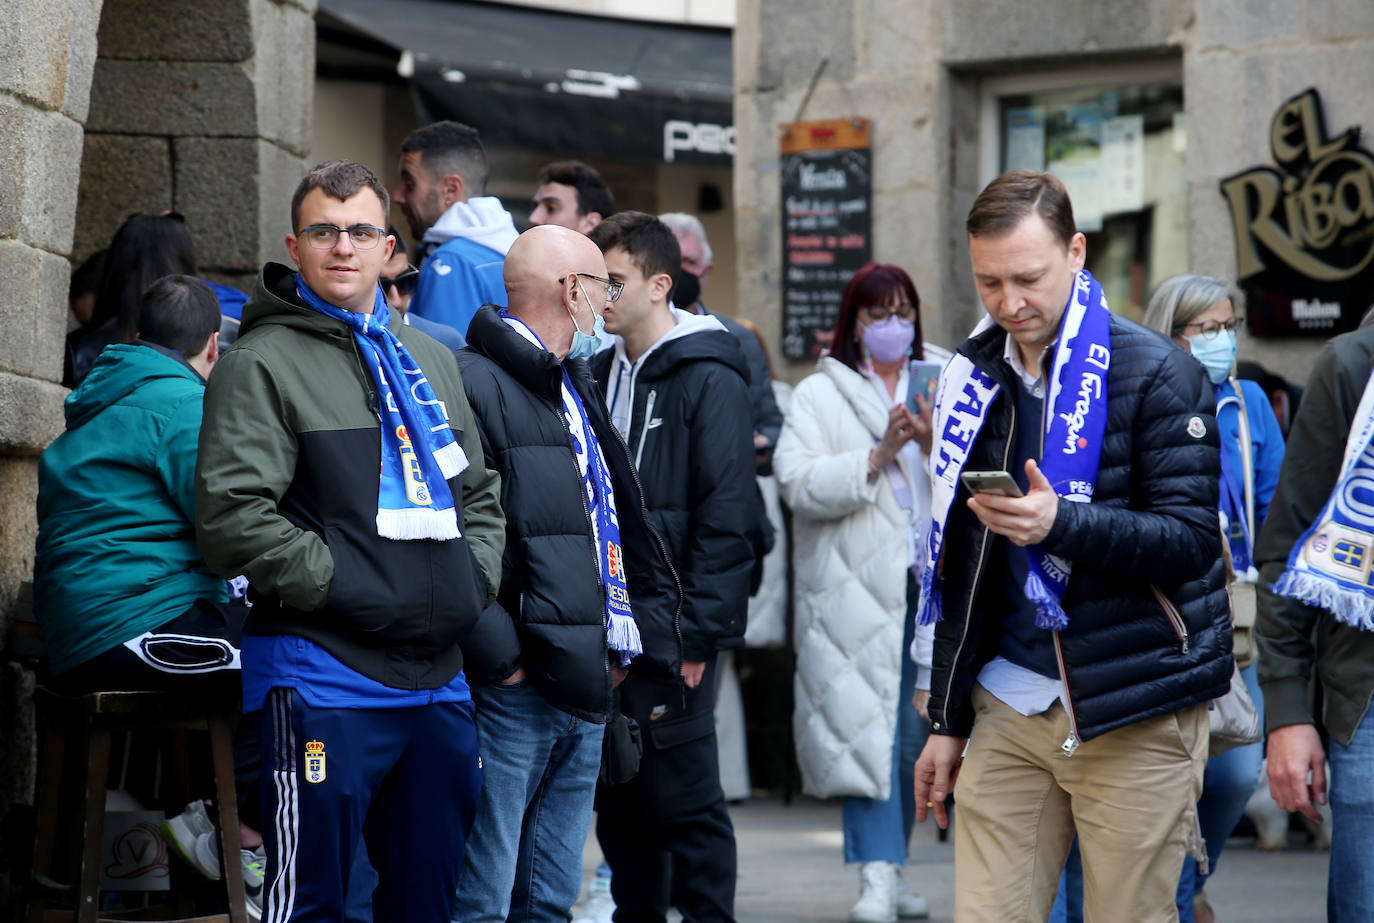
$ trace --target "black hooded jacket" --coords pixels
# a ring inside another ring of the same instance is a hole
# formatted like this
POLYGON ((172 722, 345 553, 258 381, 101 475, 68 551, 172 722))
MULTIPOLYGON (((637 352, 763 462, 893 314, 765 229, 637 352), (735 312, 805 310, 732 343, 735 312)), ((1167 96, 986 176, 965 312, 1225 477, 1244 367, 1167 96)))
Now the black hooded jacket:
POLYGON ((662 540, 647 522, 642 493, 623 439, 613 427, 585 361, 571 358, 560 365, 555 356, 527 341, 501 318, 496 307, 487 304, 474 316, 468 331, 468 347, 457 353, 467 397, 477 421, 487 466, 500 473, 507 532, 497 601, 487 609, 464 646, 469 678, 476 682, 498 682, 522 665, 528 678, 551 704, 581 719, 604 724, 612 711, 605 622, 606 598, 583 485, 563 409, 561 389, 565 367, 582 402, 612 479, 631 604, 646 652, 634 663, 675 677, 681 661, 677 624, 682 594, 662 540))
MULTIPOLYGON (((668 338, 642 358, 633 392, 631 422, 626 440, 642 483, 650 520, 666 541, 684 591, 681 632, 684 660, 707 661, 719 650, 742 646, 755 550, 764 546, 763 515, 755 483, 752 412, 746 362, 736 337, 717 327, 668 338)), ((590 366, 604 394, 610 386, 616 351, 605 350, 593 357, 590 366)))
MULTIPOLYGON (((1063 602, 1070 626, 1057 634, 1079 739, 1083 740, 1226 693, 1232 671, 1231 636, 1218 522, 1219 446, 1212 389, 1196 360, 1157 333, 1113 314, 1110 323, 1111 360, 1107 383, 1108 415, 1092 502, 1059 502, 1054 526, 1040 547, 1073 563, 1063 602)), ((951 507, 941 559, 944 619, 937 623, 930 710, 934 732, 967 737, 975 721, 969 696, 980 669, 998 653, 1004 610, 1004 539, 984 528, 967 506, 968 490, 961 485, 951 507)), ((1017 417, 1009 390, 1022 386, 1003 356, 1006 333, 995 326, 965 342, 958 350, 1002 386, 969 453, 965 471, 1011 470, 1025 461, 1010 457, 1015 428, 1040 425, 1017 417)))

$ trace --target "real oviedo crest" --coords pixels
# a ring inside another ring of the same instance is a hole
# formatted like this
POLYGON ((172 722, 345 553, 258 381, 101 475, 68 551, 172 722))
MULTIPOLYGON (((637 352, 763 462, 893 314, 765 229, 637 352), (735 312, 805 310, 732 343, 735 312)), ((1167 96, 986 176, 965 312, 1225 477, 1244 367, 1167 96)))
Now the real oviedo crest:
POLYGON ((326 775, 326 763, 325 744, 321 741, 311 741, 306 742, 305 765, 305 774, 307 782, 318 783, 325 781, 326 775))

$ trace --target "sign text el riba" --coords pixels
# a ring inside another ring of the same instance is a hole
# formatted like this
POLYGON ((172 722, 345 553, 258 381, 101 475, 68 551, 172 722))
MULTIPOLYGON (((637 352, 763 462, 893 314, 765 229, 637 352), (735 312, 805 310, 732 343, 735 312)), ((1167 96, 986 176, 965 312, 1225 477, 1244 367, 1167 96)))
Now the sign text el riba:
POLYGON ((1327 136, 1320 99, 1315 89, 1308 89, 1280 105, 1271 122, 1270 146, 1277 168, 1258 166, 1222 180, 1219 188, 1231 207, 1237 255, 1237 277, 1246 293, 1250 333, 1260 336, 1313 332, 1328 335, 1354 328, 1365 309, 1374 301, 1374 156, 1357 145, 1360 129, 1353 126, 1334 138, 1327 136))

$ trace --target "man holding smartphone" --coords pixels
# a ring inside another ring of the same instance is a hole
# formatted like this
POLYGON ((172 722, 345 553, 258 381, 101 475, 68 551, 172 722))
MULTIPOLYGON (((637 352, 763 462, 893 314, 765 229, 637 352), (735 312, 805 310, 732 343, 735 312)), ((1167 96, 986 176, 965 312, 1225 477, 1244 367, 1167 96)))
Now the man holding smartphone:
POLYGON ((1201 786, 1208 739, 1207 701, 1226 692, 1233 664, 1217 515, 1219 452, 1211 387, 1191 357, 1144 327, 1109 313, 1100 285, 1084 269, 1086 249, 1063 184, 1052 175, 1021 170, 1000 176, 979 194, 966 220, 973 273, 987 316, 945 370, 935 411, 932 459, 933 519, 920 619, 937 623, 930 711, 933 732, 916 766, 917 820, 932 809, 940 826, 947 825, 945 798, 953 788, 961 816, 956 831, 956 919, 967 921, 1046 919, 1075 829, 1082 848, 1087 919, 1174 920, 1174 896, 1201 786), (1023 496, 1009 496, 1011 484, 970 493, 960 475, 1005 471, 1023 496))

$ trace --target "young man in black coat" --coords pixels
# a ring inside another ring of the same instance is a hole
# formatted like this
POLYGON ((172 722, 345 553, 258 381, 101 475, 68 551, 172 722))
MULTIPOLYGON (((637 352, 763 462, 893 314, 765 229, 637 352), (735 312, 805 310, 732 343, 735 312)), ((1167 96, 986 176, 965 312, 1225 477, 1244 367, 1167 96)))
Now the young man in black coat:
POLYGON ((682 597, 663 542, 648 524, 642 495, 623 439, 612 426, 587 364, 604 308, 619 295, 597 247, 582 234, 551 225, 528 231, 513 243, 503 269, 510 307, 482 306, 468 328, 468 347, 457 354, 466 392, 480 431, 485 462, 500 474, 507 538, 498 594, 465 645, 485 769, 484 788, 460 877, 454 919, 463 923, 566 919, 581 884, 581 852, 590 822, 605 725, 613 712, 612 690, 632 663, 636 673, 671 679, 681 667, 676 621, 682 597))
POLYGON ((591 362, 616 428, 625 436, 642 484, 651 522, 665 539, 683 587, 681 681, 670 681, 633 669, 622 691, 624 711, 643 727, 645 752, 638 777, 625 785, 601 788, 598 798, 598 836, 613 873, 611 888, 620 921, 661 921, 672 903, 688 921, 733 921, 736 845, 720 784, 713 714, 717 653, 742 645, 750 576, 762 518, 754 482, 753 431, 747 368, 737 340, 714 319, 669 309, 668 300, 681 259, 677 241, 666 225, 644 212, 622 212, 603 221, 590 235, 604 253, 609 277, 624 288, 618 300, 606 307, 606 329, 617 336, 613 348, 598 353, 591 362))

